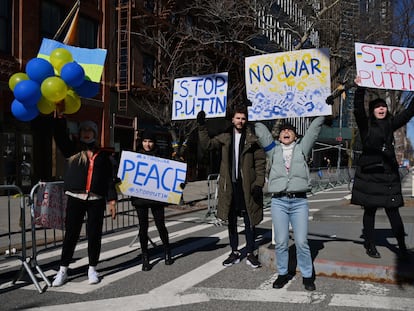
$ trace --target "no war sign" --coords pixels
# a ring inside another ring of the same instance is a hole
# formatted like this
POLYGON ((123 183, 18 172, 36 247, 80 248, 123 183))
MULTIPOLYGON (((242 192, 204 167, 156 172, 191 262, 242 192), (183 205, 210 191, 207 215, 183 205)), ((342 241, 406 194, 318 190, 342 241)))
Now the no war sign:
POLYGON ((227 102, 227 97, 228 73, 218 73, 209 75, 193 77, 179 78, 174 80, 172 115, 172 120, 183 120, 196 119, 198 112, 202 110, 205 111, 207 118, 218 117, 224 117, 225 115, 227 102))
POLYGON ((180 162, 148 155, 127 151, 122 151, 121 157, 117 176, 122 180, 119 188, 122 194, 147 199, 174 204, 179 204, 182 195, 182 191, 180 184, 185 182, 187 168, 187 164, 180 162))
POLYGON ((405 48, 401 47, 377 45, 362 43, 355 43, 355 54, 357 75, 361 78, 361 86, 374 88, 399 90, 408 91, 414 91, 414 48, 405 48))
POLYGON ((246 91, 247 97, 253 105, 249 109, 249 121, 278 119, 292 117, 301 117, 325 115, 330 115, 332 111, 330 106, 325 103, 326 98, 330 95, 331 91, 330 82, 330 64, 329 51, 326 49, 307 49, 301 50, 252 56, 245 59, 245 73, 246 91))

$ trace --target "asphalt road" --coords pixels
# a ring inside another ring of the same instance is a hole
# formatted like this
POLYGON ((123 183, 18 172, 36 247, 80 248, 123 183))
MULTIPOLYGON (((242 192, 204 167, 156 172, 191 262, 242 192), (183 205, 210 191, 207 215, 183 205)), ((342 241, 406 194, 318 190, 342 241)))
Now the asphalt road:
MULTIPOLYGON (((239 264, 226 268, 221 263, 229 255, 229 250, 226 225, 218 226, 210 219, 206 219, 206 210, 199 210, 188 214, 178 215, 167 219, 167 223, 173 248, 175 263, 171 266, 166 266, 161 258, 163 252, 155 227, 151 225, 150 230, 153 241, 158 245, 151 249, 152 270, 147 272, 141 271, 139 242, 130 245, 136 234, 134 229, 121 231, 104 237, 100 263, 98 267, 102 280, 98 285, 88 285, 87 276, 86 242, 79 244, 69 271, 69 282, 60 288, 45 288, 45 292, 40 295, 25 272, 22 279, 14 284, 10 282, 22 266, 18 259, 0 263, 0 310, 132 310, 261 310, 389 310, 413 310, 414 302, 414 287, 406 284, 402 290, 398 285, 328 277, 317 277, 316 282, 317 290, 313 292, 304 291, 300 274, 296 275, 284 289, 276 290, 271 286, 277 275, 274 270, 267 267, 253 269, 247 265, 244 258, 239 264)), ((344 186, 309 197, 311 212, 310 221, 317 225, 318 217, 335 217, 334 210, 340 211, 349 193, 344 186)), ((60 249, 39 253, 38 262, 43 272, 51 280, 57 269, 60 249)), ((270 212, 267 208, 264 221, 258 228, 258 245, 267 245, 271 240, 271 225, 270 212)), ((352 209, 356 213, 354 222, 358 222, 359 209, 352 209)), ((240 235, 240 243, 244 244, 244 236, 240 235)), ((39 278, 42 288, 46 284, 39 278)))

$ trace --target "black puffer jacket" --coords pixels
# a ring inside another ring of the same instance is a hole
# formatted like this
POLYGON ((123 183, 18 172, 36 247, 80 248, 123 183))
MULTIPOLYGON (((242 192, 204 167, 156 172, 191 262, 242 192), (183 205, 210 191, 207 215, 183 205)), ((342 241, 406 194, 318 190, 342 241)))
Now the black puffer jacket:
MULTIPOLYGON (((93 148, 94 155, 97 154, 94 160, 91 183, 89 192, 102 196, 108 201, 117 200, 117 195, 113 173, 113 169, 109 151, 97 148, 93 148)), ((69 191, 77 193, 86 193, 86 188, 89 165, 89 160, 85 163, 79 160, 79 158, 77 158, 67 162, 67 166, 64 178, 64 187, 65 191, 69 191)), ((66 119, 62 118, 56 118, 54 124, 54 139, 59 149, 67 159, 75 155, 80 156, 81 151, 84 151, 91 147, 80 142, 71 140, 67 134, 66 119)))
POLYGON ((364 106, 364 101, 365 89, 359 88, 355 91, 354 108, 354 113, 359 130, 363 147, 362 152, 355 175, 351 201, 352 204, 360 205, 366 208, 375 208, 379 207, 392 208, 397 208, 404 205, 401 189, 401 182, 398 169, 398 165, 395 154, 393 132, 407 123, 414 114, 414 105, 412 101, 407 109, 393 116, 388 113, 386 119, 378 120, 372 114, 372 110, 367 117, 364 106))

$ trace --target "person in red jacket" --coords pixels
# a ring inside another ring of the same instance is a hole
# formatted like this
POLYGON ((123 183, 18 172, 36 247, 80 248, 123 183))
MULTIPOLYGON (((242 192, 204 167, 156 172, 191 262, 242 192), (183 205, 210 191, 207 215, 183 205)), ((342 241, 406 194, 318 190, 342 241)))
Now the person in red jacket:
POLYGON ((75 248, 78 240, 85 215, 87 215, 87 223, 86 227, 88 240, 88 249, 89 265, 88 274, 89 284, 95 284, 101 282, 96 268, 100 255, 103 220, 107 200, 109 204, 109 209, 113 219, 116 215, 116 205, 117 195, 110 153, 98 147, 98 126, 93 122, 88 120, 79 124, 79 140, 72 140, 67 134, 66 120, 60 116, 54 120, 54 138, 58 147, 67 160, 67 166, 64 178, 64 189, 67 196, 67 203, 65 225, 65 233, 61 255, 60 268, 51 285, 56 286, 61 286, 67 281, 69 264, 72 260, 75 248))

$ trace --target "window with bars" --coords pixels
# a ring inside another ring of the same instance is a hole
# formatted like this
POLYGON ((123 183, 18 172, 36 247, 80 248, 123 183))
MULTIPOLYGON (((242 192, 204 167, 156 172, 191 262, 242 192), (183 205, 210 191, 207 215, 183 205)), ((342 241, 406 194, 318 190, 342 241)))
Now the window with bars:
POLYGON ((11 0, 4 0, 0 1, 0 51, 6 53, 10 53, 11 47, 11 32, 12 34, 11 27, 11 0))

